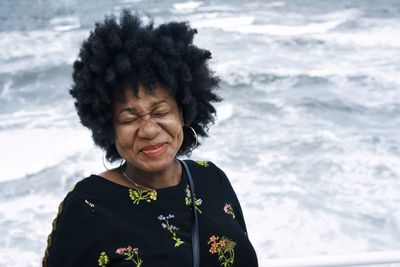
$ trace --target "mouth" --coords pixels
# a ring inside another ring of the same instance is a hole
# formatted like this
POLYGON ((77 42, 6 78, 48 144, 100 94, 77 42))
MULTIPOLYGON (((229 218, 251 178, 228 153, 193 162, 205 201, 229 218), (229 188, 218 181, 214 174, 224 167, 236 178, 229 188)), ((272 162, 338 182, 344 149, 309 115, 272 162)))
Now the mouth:
POLYGON ((145 156, 150 157, 156 157, 161 155, 166 151, 168 144, 166 143, 162 143, 155 145, 147 146, 141 149, 140 152, 142 152, 145 156))

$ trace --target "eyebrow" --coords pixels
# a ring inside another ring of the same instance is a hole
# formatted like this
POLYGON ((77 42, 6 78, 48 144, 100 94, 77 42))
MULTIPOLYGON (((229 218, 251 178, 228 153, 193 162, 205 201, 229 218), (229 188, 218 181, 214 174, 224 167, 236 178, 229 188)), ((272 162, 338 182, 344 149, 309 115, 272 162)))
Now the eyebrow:
MULTIPOLYGON (((130 107, 126 108, 125 108, 121 110, 118 114, 122 114, 120 113, 127 111, 131 113, 135 113, 137 114, 139 113, 137 109, 130 107)), ((151 105, 151 109, 155 109, 153 108, 163 103, 165 103, 170 104, 165 100, 161 100, 159 101, 153 102, 151 105)))

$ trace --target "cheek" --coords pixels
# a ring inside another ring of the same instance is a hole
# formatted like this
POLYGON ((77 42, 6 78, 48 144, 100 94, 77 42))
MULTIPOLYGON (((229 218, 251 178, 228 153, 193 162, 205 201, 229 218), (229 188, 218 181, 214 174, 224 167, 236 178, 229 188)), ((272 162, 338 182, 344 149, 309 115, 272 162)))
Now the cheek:
POLYGON ((127 127, 118 127, 115 131, 115 144, 118 150, 118 147, 122 148, 131 147, 133 143, 133 136, 134 134, 132 130, 131 130, 127 127))
POLYGON ((178 152, 181 147, 183 143, 184 137, 184 133, 182 125, 181 128, 180 126, 177 134, 177 142, 176 153, 178 152))
POLYGON ((183 128, 181 127, 179 127, 177 135, 177 139, 179 147, 182 145, 184 137, 183 128))
POLYGON ((170 123, 164 124, 164 127, 163 127, 166 131, 180 147, 183 141, 183 129, 181 124, 179 120, 171 120, 170 123))
POLYGON ((177 138, 178 139, 182 139, 183 141, 183 126, 180 120, 176 120, 175 123, 174 127, 175 129, 175 135, 177 138))

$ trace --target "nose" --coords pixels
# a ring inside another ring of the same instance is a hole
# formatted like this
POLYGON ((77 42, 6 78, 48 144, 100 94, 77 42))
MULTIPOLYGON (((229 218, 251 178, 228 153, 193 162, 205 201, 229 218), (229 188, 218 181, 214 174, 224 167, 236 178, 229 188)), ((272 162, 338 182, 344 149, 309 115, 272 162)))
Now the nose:
POLYGON ((153 120, 151 117, 151 114, 145 114, 147 115, 143 115, 140 119, 140 126, 138 130, 138 136, 145 139, 154 139, 159 134, 160 130, 160 126, 155 122, 153 120))

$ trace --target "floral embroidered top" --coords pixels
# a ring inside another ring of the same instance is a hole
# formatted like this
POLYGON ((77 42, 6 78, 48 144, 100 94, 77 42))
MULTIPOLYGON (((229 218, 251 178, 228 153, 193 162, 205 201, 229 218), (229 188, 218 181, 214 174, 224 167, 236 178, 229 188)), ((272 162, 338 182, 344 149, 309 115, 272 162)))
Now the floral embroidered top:
MULTIPOLYGON (((175 186, 152 191, 133 189, 114 183, 96 175, 92 175, 79 182, 60 205, 58 215, 53 223, 53 230, 48 239, 48 244, 42 266, 57 267, 95 266, 126 267, 192 266, 191 229, 191 197, 184 171, 179 183, 175 186)), ((198 213, 200 245, 200 267, 222 266, 227 267, 241 266, 252 267, 258 266, 256 253, 247 236, 245 223, 238 199, 229 181, 223 171, 210 162, 188 160, 195 184, 195 206, 198 213)))

